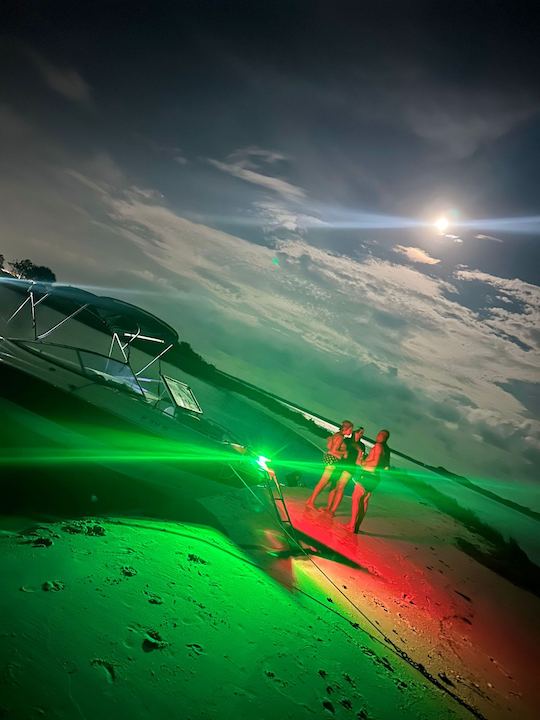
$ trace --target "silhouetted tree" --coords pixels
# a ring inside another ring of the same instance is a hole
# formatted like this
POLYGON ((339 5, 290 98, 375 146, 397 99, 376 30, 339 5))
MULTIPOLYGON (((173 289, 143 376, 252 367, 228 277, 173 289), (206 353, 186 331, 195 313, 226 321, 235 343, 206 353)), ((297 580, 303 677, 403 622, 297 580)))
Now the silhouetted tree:
POLYGON ((16 260, 10 263, 10 266, 15 274, 20 278, 45 282, 56 282, 56 276, 49 267, 36 265, 29 259, 23 259, 21 260, 16 260))

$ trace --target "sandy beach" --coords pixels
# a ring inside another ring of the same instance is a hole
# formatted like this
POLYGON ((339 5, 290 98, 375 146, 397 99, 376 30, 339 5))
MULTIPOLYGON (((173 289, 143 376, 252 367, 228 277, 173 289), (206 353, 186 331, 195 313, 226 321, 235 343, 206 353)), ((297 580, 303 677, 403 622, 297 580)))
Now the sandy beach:
MULTIPOLYGON (((315 561, 342 589, 345 585, 347 598, 341 597, 341 606, 354 614, 353 603, 375 623, 383 634, 428 670, 431 675, 442 680, 453 692, 490 718, 509 717, 534 718, 540 697, 537 682, 540 654, 534 629, 540 605, 538 597, 516 586, 462 552, 456 544, 457 537, 481 548, 485 543, 453 519, 437 511, 410 493, 408 499, 403 489, 398 498, 389 487, 380 486, 359 535, 351 536, 341 526, 347 519, 347 499, 337 518, 331 519, 322 513, 305 512, 301 504, 302 497, 292 498, 289 507, 297 527, 320 542, 321 554, 315 561), (323 557, 329 550, 339 553, 331 559, 323 557)), ((312 578, 318 571, 310 567, 307 571, 312 578)))
MULTIPOLYGON (((148 717, 223 718, 244 717, 467 718, 533 718, 538 697, 536 681, 539 653, 532 633, 539 599, 478 564, 455 546, 457 535, 476 543, 479 539, 411 494, 408 499, 381 486, 359 536, 351 536, 342 529, 349 502, 346 497, 341 515, 332 520, 319 512, 304 512, 305 487, 287 490, 287 503, 304 552, 286 553, 274 518, 265 512, 244 518, 249 531, 233 540, 227 534, 244 521, 233 498, 219 504, 225 533, 208 525, 123 516, 66 518, 50 522, 12 515, 1 518, 0 571, 4 579, 0 599, 0 672, 2 717, 17 720, 29 718, 148 717)), ((207 510, 212 514, 217 499, 207 498, 207 510)))
MULTIPOLYGON (((367 719, 408 718, 535 718, 539 699, 537 677, 540 655, 534 631, 539 610, 538 568, 511 539, 469 509, 444 492, 447 488, 400 472, 388 474, 375 493, 359 535, 344 530, 351 501, 347 494, 335 518, 304 508, 310 487, 283 488, 294 530, 281 526, 264 487, 229 487, 168 461, 79 463, 72 461, 25 464, 35 444, 61 458, 64 447, 98 449, 122 436, 93 434, 76 418, 65 425, 2 400, 12 422, 4 440, 21 461, 2 469, 3 506, 0 518, 0 572, 3 579, 0 601, 0 716, 12 720, 47 716, 60 719, 129 716, 137 718, 330 717, 367 719)), ((311 465, 300 464, 307 485, 312 485, 319 470, 316 442, 253 407, 248 414, 241 401, 202 386, 227 423, 235 415, 249 419, 272 446, 279 447, 285 434, 290 443, 276 465, 280 478, 294 465, 294 457, 312 459, 311 465)), ((502 507, 499 524, 509 518, 524 532, 534 521, 502 507)), ((133 435, 133 442, 151 444, 149 438, 133 435)))
POLYGON ((329 602, 307 594, 283 588, 217 532, 195 526, 129 520, 125 518, 47 524, 29 528, 25 519, 11 520, 2 532, 2 571, 5 578, 1 604, 2 717, 18 719, 38 717, 69 718, 99 716, 214 718, 219 717, 343 717, 374 718, 398 713, 406 717, 466 717, 466 713, 395 657, 379 642, 341 618, 329 602))

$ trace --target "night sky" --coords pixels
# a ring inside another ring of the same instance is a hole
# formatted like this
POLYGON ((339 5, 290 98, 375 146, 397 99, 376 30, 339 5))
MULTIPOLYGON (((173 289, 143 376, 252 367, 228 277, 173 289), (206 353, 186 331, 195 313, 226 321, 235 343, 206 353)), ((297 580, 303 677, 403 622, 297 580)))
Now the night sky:
POLYGON ((539 360, 540 252, 540 87, 539 14, 529 2, 309 2, 252 0, 244 2, 92 3, 4 2, 0 24, 0 251, 9 260, 25 257, 54 269, 60 282, 82 285, 135 302, 168 320, 208 361, 333 418, 351 417, 373 435, 382 426, 390 428, 395 448, 472 477, 493 478, 508 496, 517 480, 534 480, 540 460, 539 360), (433 226, 442 217, 449 226, 433 226))

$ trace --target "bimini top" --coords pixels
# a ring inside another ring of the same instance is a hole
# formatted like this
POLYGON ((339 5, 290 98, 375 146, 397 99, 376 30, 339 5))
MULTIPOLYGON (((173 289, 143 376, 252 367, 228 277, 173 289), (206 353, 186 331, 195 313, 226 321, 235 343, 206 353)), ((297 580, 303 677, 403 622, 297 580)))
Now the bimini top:
POLYGON ((32 294, 31 302, 35 305, 42 300, 50 307, 67 315, 77 312, 79 321, 101 330, 106 330, 111 333, 141 337, 145 336, 156 337, 168 344, 176 344, 179 338, 175 329, 153 314, 139 307, 121 300, 95 294, 77 287, 7 278, 2 277, 0 282, 22 296, 32 294))

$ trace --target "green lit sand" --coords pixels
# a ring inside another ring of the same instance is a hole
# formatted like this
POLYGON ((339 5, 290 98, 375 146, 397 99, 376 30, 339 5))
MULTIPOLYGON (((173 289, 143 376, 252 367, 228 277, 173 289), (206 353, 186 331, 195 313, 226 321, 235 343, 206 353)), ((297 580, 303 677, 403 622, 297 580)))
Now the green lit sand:
MULTIPOLYGON (((335 522, 302 511, 308 488, 286 491, 294 523, 314 545, 311 557, 276 558, 268 551, 282 543, 274 514, 260 504, 266 490, 216 482, 216 471, 232 456, 191 443, 141 433, 140 427, 105 422, 72 396, 63 403, 38 393, 18 398, 16 379, 6 383, 0 411, 6 417, 0 471, 4 515, 0 525, 0 715, 15 720, 45 716, 56 718, 210 718, 337 717, 361 719, 489 717, 535 719, 537 645, 530 631, 537 619, 540 569, 511 538, 533 551, 537 548, 536 519, 441 478, 418 472, 390 472, 374 497, 362 536, 353 538, 342 530, 350 504, 347 497, 335 522)), ((240 398, 200 384, 200 393, 219 421, 251 439, 256 452, 272 457, 280 478, 297 469, 311 485, 320 476, 320 439, 240 398)), ((246 459, 235 453, 233 464, 239 468, 246 459)))
POLYGON ((307 718, 318 717, 367 718, 458 718, 470 715, 364 630, 349 623, 324 597, 286 590, 254 564, 252 560, 219 533, 201 526, 122 519, 70 521, 31 527, 25 521, 10 521, 0 536, 1 573, 4 580, 0 603, 2 708, 6 717, 18 719, 46 716, 61 719, 100 717, 159 718, 307 718))

